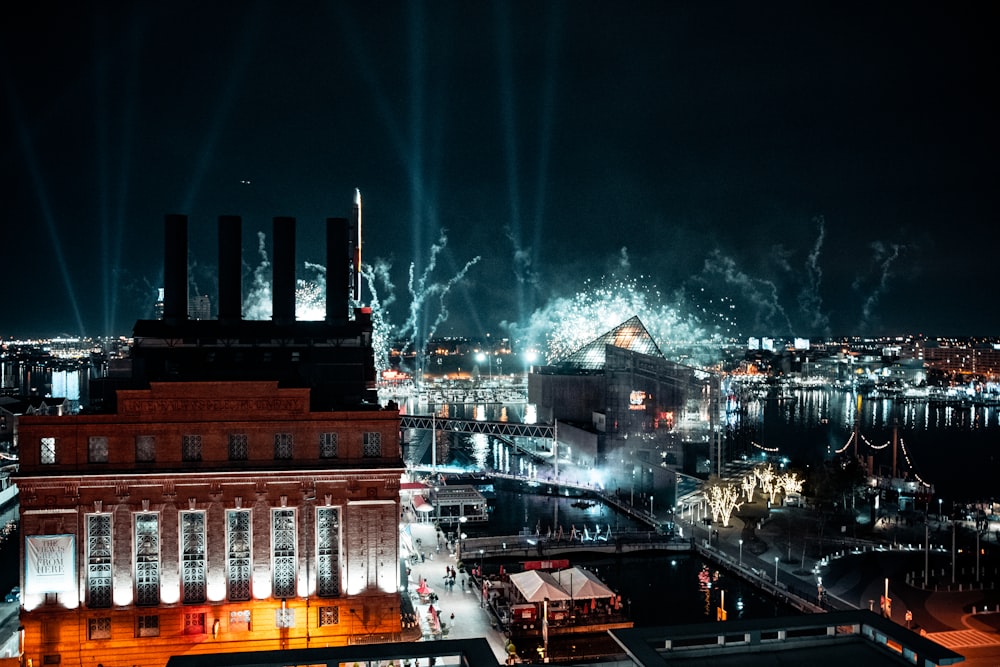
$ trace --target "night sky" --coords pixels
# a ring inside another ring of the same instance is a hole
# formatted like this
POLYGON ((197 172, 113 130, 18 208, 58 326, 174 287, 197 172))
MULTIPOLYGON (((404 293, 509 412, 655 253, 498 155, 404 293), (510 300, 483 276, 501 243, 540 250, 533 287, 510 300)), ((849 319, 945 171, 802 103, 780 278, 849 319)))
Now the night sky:
POLYGON ((3 202, 0 262, 5 280, 0 336, 128 334, 135 319, 148 318, 162 277, 164 214, 189 215, 193 290, 215 296, 216 220, 223 213, 243 216, 248 283, 258 262, 258 230, 269 252, 272 216, 296 216, 301 278, 315 277, 305 262, 323 263, 321 236, 326 217, 349 217, 356 186, 364 197, 365 261, 388 269, 394 288, 379 285, 393 323, 407 319, 409 266, 428 295, 421 320, 440 334, 503 334, 506 324, 555 315, 577 293, 626 284, 712 329, 738 336, 889 334, 1000 335, 1000 308, 996 305, 998 120, 997 27, 991 3, 811 2, 198 2, 24 2, 0 24, 0 192, 3 202))

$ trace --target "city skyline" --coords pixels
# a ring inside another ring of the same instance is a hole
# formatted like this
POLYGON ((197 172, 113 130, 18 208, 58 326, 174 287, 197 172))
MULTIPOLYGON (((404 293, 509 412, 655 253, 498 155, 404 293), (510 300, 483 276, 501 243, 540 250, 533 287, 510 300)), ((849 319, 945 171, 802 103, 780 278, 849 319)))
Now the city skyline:
POLYGON ((56 334, 97 336, 127 333, 136 319, 149 318, 162 277, 163 215, 176 212, 191 216, 192 293, 214 295, 215 220, 226 213, 244 216, 245 297, 269 250, 272 216, 298 218, 300 279, 320 279, 322 220, 350 214, 355 186, 365 197, 365 252, 380 300, 397 329, 412 319, 420 335, 520 333, 552 325, 589 300, 631 308, 612 298, 630 290, 653 314, 685 325, 675 330, 708 337, 864 335, 991 336, 1000 332, 1000 315, 982 301, 992 268, 974 252, 994 237, 990 202, 996 137, 989 8, 870 5, 718 4, 707 6, 640 2, 617 8, 603 3, 392 3, 373 9, 362 3, 202 6, 184 2, 161 6, 121 3, 33 8, 0 29, 0 68, 4 81, 0 178, 8 207, 1 258, 11 282, 0 338, 56 334))

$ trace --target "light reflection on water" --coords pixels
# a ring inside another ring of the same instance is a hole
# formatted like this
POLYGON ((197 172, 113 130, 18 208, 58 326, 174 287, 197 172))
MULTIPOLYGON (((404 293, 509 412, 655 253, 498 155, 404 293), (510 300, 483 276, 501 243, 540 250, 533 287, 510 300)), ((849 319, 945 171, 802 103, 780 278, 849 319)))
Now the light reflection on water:
MULTIPOLYGON (((727 396, 725 422, 729 435, 726 446, 735 455, 757 456, 763 447, 777 450, 777 456, 786 457, 800 467, 819 465, 846 445, 858 422, 861 435, 872 445, 859 447, 859 455, 872 457, 876 471, 891 467, 892 447, 877 450, 893 440, 894 432, 912 461, 912 471, 935 486, 938 496, 961 500, 974 500, 1000 496, 995 483, 1000 476, 1000 460, 997 456, 997 445, 1000 441, 1000 410, 997 406, 896 397, 862 398, 859 412, 856 392, 830 388, 788 391, 784 394, 738 400, 727 396)), ((521 473, 529 469, 530 459, 487 437, 444 434, 449 441, 439 447, 438 463, 471 469, 521 473)), ((403 402, 405 414, 429 414, 432 410, 442 417, 520 422, 528 411, 526 403, 496 402, 425 404, 414 399, 403 402)), ((430 464, 429 453, 420 462, 430 464)), ((413 439, 419 443, 420 433, 413 433, 413 439)))

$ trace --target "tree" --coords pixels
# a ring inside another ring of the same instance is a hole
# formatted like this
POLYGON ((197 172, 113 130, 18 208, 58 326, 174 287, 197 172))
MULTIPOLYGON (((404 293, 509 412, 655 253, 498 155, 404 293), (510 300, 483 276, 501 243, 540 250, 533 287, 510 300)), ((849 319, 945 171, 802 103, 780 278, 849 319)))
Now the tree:
POLYGON ((799 479, 796 472, 790 472, 779 475, 778 482, 786 496, 790 493, 801 493, 804 481, 799 479))
POLYGON ((759 483, 764 494, 768 495, 772 505, 779 487, 776 486, 776 475, 770 463, 764 465, 760 465, 754 468, 753 472, 759 483))
POLYGON ((756 487, 756 477, 752 474, 742 477, 741 484, 742 490, 746 498, 746 502, 752 502, 753 498, 753 493, 756 487))
POLYGON ((733 510, 741 508, 742 504, 737 502, 740 496, 740 488, 735 484, 718 481, 708 486, 707 495, 708 503, 713 515, 713 520, 721 521, 724 526, 728 527, 733 510))

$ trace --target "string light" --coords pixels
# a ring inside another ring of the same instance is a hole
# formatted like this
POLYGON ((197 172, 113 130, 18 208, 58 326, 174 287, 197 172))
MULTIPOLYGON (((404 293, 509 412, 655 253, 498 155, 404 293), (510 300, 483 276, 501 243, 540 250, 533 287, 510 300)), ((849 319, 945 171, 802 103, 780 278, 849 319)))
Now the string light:
POLYGON ((780 449, 777 447, 766 447, 755 442, 751 441, 751 444, 755 447, 763 451, 771 453, 777 453, 780 449))
POLYGON ((855 435, 852 431, 851 435, 843 447, 835 451, 836 454, 841 454, 845 452, 849 447, 854 439, 855 435))
POLYGON ((860 439, 872 449, 877 450, 881 450, 887 448, 891 444, 889 440, 881 446, 876 446, 871 443, 866 437, 862 435, 860 439))
POLYGON ((914 477, 925 487, 929 488, 932 486, 923 480, 915 471, 907 449, 902 438, 900 438, 900 445, 909 470, 913 473, 914 477))

